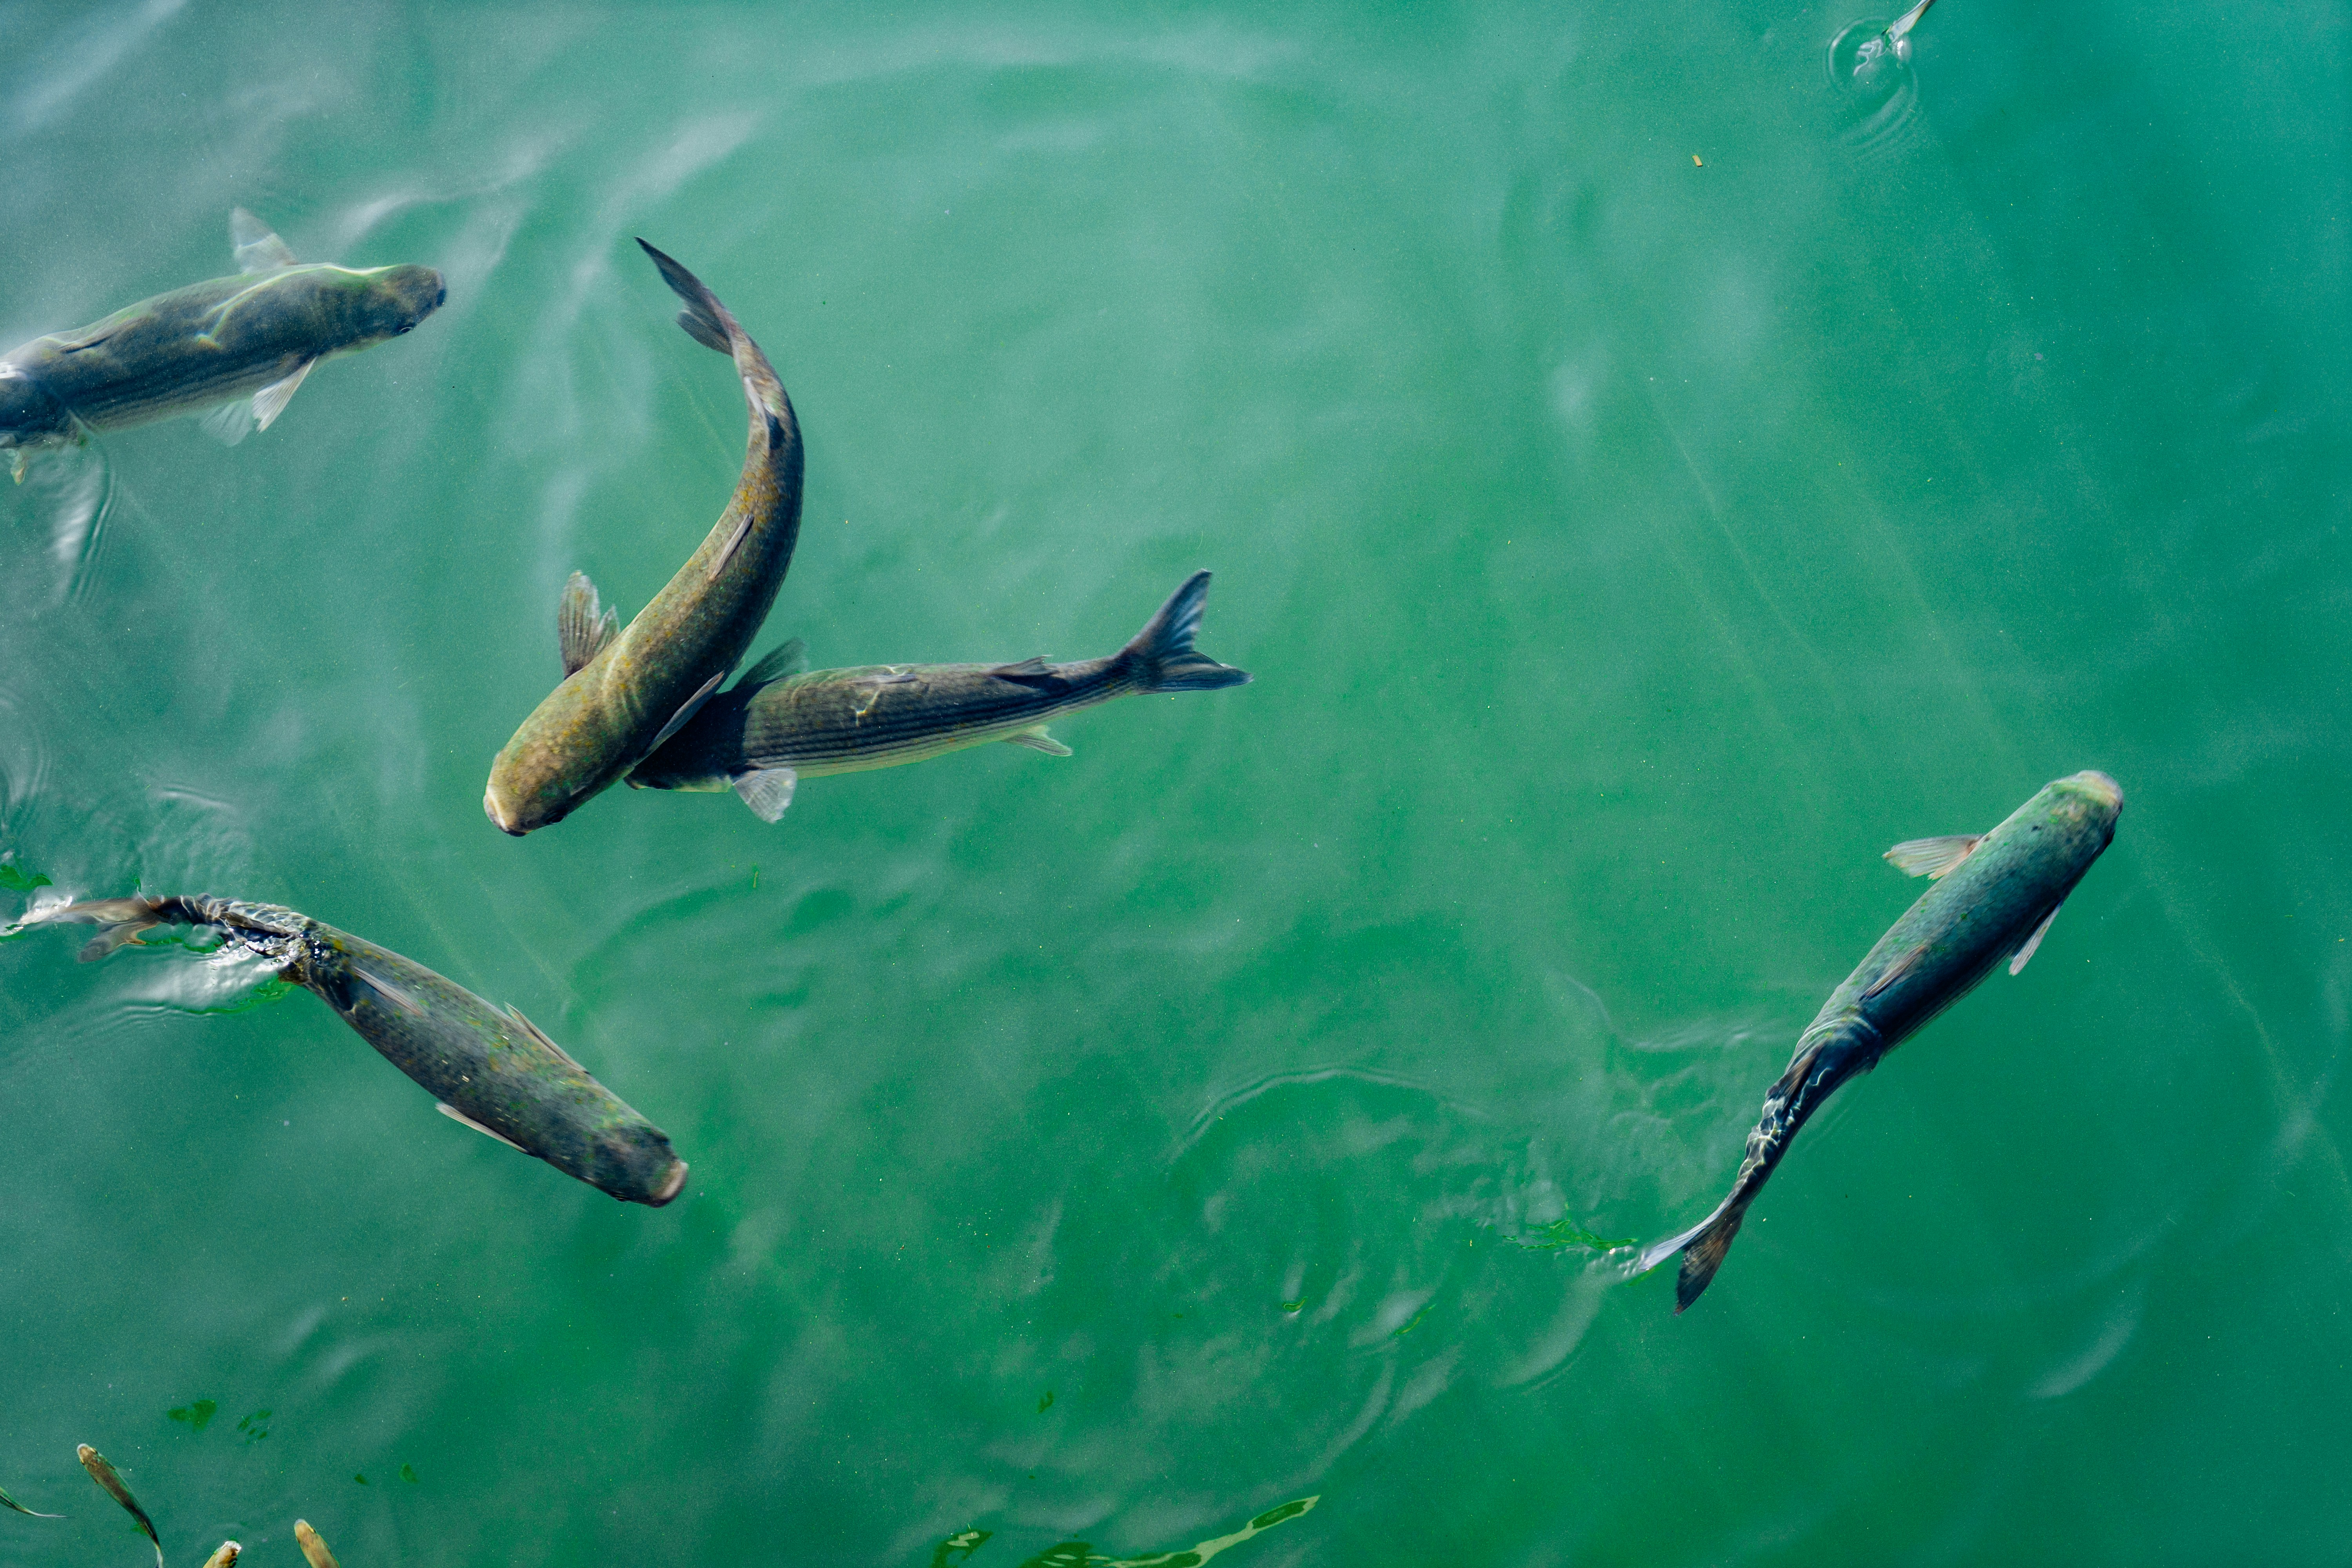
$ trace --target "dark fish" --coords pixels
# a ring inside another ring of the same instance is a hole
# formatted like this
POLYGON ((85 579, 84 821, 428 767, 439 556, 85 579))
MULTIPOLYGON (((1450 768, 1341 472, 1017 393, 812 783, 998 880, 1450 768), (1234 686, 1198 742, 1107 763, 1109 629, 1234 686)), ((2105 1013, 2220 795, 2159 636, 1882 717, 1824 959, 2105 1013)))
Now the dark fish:
POLYGON ((1676 1288, 1677 1313, 1695 1301, 1714 1277, 1750 1206, 1806 1120, 1845 1081, 1873 1068, 1906 1037, 1980 982, 2002 960, 2018 974, 2039 947, 2065 898, 2112 840, 2122 802, 2120 787, 2104 773, 2089 770, 2048 784, 1988 834, 1910 841, 1895 846, 1885 857, 1906 873, 1937 879, 1833 993, 1799 1040, 1790 1067, 1769 1091, 1730 1194, 1701 1225, 1643 1249, 1633 1271, 1646 1271, 1677 1252, 1684 1254, 1676 1288))
POLYGON ((17 1502, 4 1490, 0 1490, 0 1505, 13 1510, 30 1517, 51 1519, 65 1517, 58 1514, 46 1513, 31 1510, 17 1502))
POLYGON ((732 357, 748 402, 750 427, 745 460, 735 496, 697 552, 627 627, 615 633, 616 612, 602 611, 598 594, 583 574, 573 573, 559 606, 558 626, 565 679, 525 721, 494 761, 483 803, 489 818, 504 831, 518 836, 556 822, 627 773, 688 721, 738 664, 767 615, 789 564, 800 521, 803 457, 793 410, 767 358, 719 300, 683 267, 640 239, 672 289, 687 301, 678 322, 696 341, 732 357))
POLYGON ((515 1009, 501 1009, 409 959, 283 907, 196 896, 83 901, 46 912, 39 918, 94 924, 100 929, 80 952, 84 962, 103 957, 159 924, 217 928, 230 946, 277 963, 279 977, 313 991, 379 1052, 435 1097, 442 1112, 625 1201, 661 1206, 677 1196, 688 1172, 664 1133, 613 1094, 515 1009))
POLYGON ((310 1568, 339 1568, 336 1560, 318 1533, 304 1521, 297 1520, 294 1530, 299 1546, 310 1568))
POLYGON ((110 1463, 92 1446, 78 1445, 78 1458, 93 1480, 131 1515, 153 1545, 159 1568, 163 1568, 163 1557, 157 1533, 152 1521, 110 1463))
POLYGON ((253 427, 268 428, 317 362, 408 332, 446 300, 445 279, 434 268, 404 264, 367 269, 298 262, 280 238, 240 207, 232 214, 231 235, 242 272, 144 300, 83 329, 34 339, 0 360, 0 447, 11 448, 15 475, 22 479, 26 448, 79 441, 86 430, 118 428, 212 408, 205 427, 233 444, 253 427))
POLYGON ((1212 574, 1202 570, 1187 580, 1128 646, 1110 657, 1056 666, 1036 658, 1013 665, 951 664, 868 667, 790 674, 800 645, 789 644, 761 661, 729 691, 707 704, 677 735, 630 773, 633 786, 717 792, 730 787, 763 819, 774 822, 790 804, 797 778, 891 766, 997 741, 1018 744, 1058 756, 1069 751, 1047 733, 1047 720, 1127 695, 1213 689, 1248 682, 1250 675, 1202 656, 1193 647, 1212 574))

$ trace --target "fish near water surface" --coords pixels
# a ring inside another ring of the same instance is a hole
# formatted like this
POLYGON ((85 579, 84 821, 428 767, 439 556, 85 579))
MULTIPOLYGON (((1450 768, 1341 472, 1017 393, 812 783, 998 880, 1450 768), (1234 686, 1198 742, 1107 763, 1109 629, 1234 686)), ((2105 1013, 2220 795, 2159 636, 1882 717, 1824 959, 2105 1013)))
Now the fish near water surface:
POLYGON ((29 449, 79 442, 88 430, 109 430, 211 409, 205 428, 233 445, 252 428, 268 428, 320 360, 359 351, 412 330, 446 300, 446 281, 433 268, 406 264, 363 269, 299 262, 282 240, 241 207, 232 214, 231 235, 241 272, 143 300, 84 328, 34 339, 0 359, 0 448, 9 448, 15 476, 21 480, 29 449))
POLYGON ((630 773, 633 786, 698 791, 733 790, 764 820, 774 822, 789 805, 798 778, 909 763, 971 746, 1003 741, 1059 756, 1070 752, 1046 732, 1048 720, 1128 695, 1213 689, 1249 682, 1251 675, 1202 656, 1193 647, 1212 574, 1201 570, 1184 583, 1136 637, 1113 656, 1056 666, 1036 658, 1013 665, 953 664, 881 666, 791 673, 800 645, 788 644, 765 658, 726 693, 710 700, 678 733, 630 773))
POLYGON ((558 626, 565 679, 525 721, 495 759, 484 799, 486 814, 502 830, 517 837, 560 820, 646 758, 688 721, 738 664, 767 615, 790 563, 801 519, 803 455, 793 409, 767 358, 719 300, 682 266, 639 239, 670 287, 686 302, 677 321, 696 341, 733 358, 751 417, 746 456, 735 496, 696 552, 625 629, 615 632, 616 612, 602 611, 598 594, 583 574, 572 574, 559 605, 558 626))
POLYGON ((152 1521, 110 1462, 91 1446, 83 1443, 77 1447, 77 1457, 94 1481, 131 1515, 153 1546, 159 1568, 163 1568, 163 1557, 159 1536, 152 1521))
POLYGON ((517 1010, 495 1006, 419 963, 284 907, 194 896, 88 900, 42 911, 34 919, 93 924, 100 929, 80 952, 84 962, 102 958, 158 925, 181 925, 217 929, 228 945, 277 964, 278 977, 310 990, 392 1063, 435 1097, 442 1112, 623 1200, 660 1207, 678 1195, 688 1171, 661 1131, 614 1095, 517 1010))
POLYGON ((1988 834, 1908 841, 1887 851, 1885 858, 1908 874, 1928 876, 1937 881, 1893 926, 1831 996, 1801 1036, 1787 1070, 1768 1092, 1730 1194, 1700 1225, 1643 1250, 1633 1271, 1644 1272, 1679 1251, 1683 1257, 1676 1286, 1677 1313, 1697 1300, 1719 1268, 1748 1210, 1803 1123, 1849 1079, 1871 1069, 1906 1037, 1980 982, 2004 958, 2012 976, 2021 972, 2042 941, 2064 900, 2112 839, 2122 804, 2121 788, 2104 773, 2086 771, 2049 784, 1988 834))

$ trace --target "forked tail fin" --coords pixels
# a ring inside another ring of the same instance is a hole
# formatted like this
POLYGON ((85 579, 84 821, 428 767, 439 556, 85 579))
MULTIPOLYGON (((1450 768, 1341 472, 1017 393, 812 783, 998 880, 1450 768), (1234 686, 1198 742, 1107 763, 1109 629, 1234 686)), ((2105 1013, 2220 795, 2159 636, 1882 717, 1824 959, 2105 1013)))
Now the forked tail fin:
POLYGON ((1640 1254, 1633 1273, 1646 1272, 1676 1253, 1683 1254, 1676 1283, 1676 1315, 1688 1308, 1704 1292, 1720 1267, 1744 1219, 1748 1205, 1736 1192, 1696 1227, 1652 1245, 1640 1254))
POLYGON ((98 926, 98 932, 84 945, 78 957, 84 963, 104 958, 123 945, 137 945, 141 933, 176 920, 172 906, 176 900, 132 897, 118 899, 86 900, 60 907, 46 914, 45 920, 98 926))
POLYGON ((1213 689, 1250 682, 1251 674, 1216 661, 1198 652, 1192 643, 1201 625, 1211 573, 1204 569, 1194 574, 1169 599, 1121 652, 1132 664, 1140 691, 1169 692, 1213 689))
POLYGON ((671 289, 685 302, 677 319, 681 328, 700 343, 733 359, 754 412, 764 416, 770 427, 771 446, 780 444, 787 431, 796 431, 789 401, 768 358, 713 292, 685 267, 641 238, 637 241, 652 260, 671 289))

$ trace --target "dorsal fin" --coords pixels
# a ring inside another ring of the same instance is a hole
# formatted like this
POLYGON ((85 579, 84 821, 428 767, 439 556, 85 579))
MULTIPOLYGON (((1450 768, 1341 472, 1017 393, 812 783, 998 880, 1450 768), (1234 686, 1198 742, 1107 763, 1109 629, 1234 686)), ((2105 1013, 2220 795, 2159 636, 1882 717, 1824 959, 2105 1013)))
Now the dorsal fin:
POLYGON ((230 218, 230 233, 236 260, 241 272, 262 272, 299 264, 296 256, 279 237, 247 209, 234 207, 230 218))
POLYGON ((993 677, 1018 684, 1034 687, 1052 684, 1062 679, 1057 670, 1041 657, 1034 657, 1017 663, 1005 665, 990 669, 986 673, 993 677))
POLYGON ((568 579, 559 603, 559 645, 566 679, 586 666, 617 634, 617 610, 603 610, 597 590, 584 573, 574 571, 568 579))
POLYGON ((802 639, 793 638, 772 650, 743 673, 733 688, 732 691, 747 693, 792 676, 805 672, 808 667, 805 645, 802 639))
POLYGON ((524 1031, 528 1037, 541 1045, 566 1064, 583 1073, 587 1071, 560 1046, 530 1022, 516 1006, 508 1004, 503 1011, 524 1031))

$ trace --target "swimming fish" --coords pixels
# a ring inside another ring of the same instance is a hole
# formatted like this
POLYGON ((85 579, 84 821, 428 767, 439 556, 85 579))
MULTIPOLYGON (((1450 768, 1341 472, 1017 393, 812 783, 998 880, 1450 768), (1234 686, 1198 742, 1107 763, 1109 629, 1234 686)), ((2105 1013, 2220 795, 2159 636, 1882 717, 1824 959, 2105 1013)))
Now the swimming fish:
POLYGON ((16 1500, 4 1490, 0 1490, 0 1505, 29 1517, 53 1519, 65 1517, 59 1514, 47 1513, 30 1510, 16 1500))
POLYGON ((153 1545, 159 1568, 163 1568, 163 1557, 158 1536, 152 1522, 110 1463, 92 1447, 83 1443, 77 1447, 78 1458, 93 1480, 131 1515, 153 1545))
POLYGON ((615 633, 617 612, 602 610, 597 592, 583 574, 572 573, 558 606, 559 642, 566 678, 525 721, 494 760, 483 804, 499 828, 517 837, 560 820, 649 755, 688 721, 733 670, 766 616, 790 563, 800 522, 803 456, 794 412, 769 361, 719 300, 684 267, 639 239, 671 288, 687 302, 677 320, 694 340, 732 357, 747 399, 751 423, 745 459, 735 496, 697 552, 627 627, 615 633))
POLYGON ((2063 902, 2113 838, 2122 802, 2120 787, 2103 772, 2086 771, 2053 782, 1987 834, 1906 841, 1885 857, 1904 872, 1937 879, 1830 997, 1799 1040, 1789 1068, 1769 1091, 1730 1194, 1700 1225, 1644 1249, 1633 1272, 1646 1271, 1679 1251, 1683 1256, 1676 1289, 1677 1314, 1695 1301, 1715 1275, 1753 1202, 1803 1123, 1846 1080, 1872 1068, 1906 1037, 1980 982, 2004 958, 2011 976, 2021 973, 2044 939, 2063 902))
POLYGON ((1185 582, 1133 639, 1114 656, 1059 666, 1036 658, 1013 665, 951 664, 865 667, 794 674, 800 644, 791 642, 769 656, 629 774, 633 786, 698 791, 734 790, 764 820, 774 822, 789 805, 798 778, 890 766, 992 742, 1011 742, 1058 756, 1070 752, 1047 733, 1047 720, 1132 694, 1213 689, 1249 682, 1250 674, 1200 655, 1193 647, 1212 574, 1201 570, 1185 582))
POLYGON ((283 907, 197 896, 88 900, 41 912, 37 919, 92 924, 100 928, 79 954, 85 962, 104 957, 160 924, 209 927, 221 931, 228 946, 278 964, 278 977, 313 991, 385 1058, 435 1097, 441 1112, 621 1199, 659 1207, 677 1196, 688 1172, 665 1134, 606 1089, 516 1009, 499 1008, 409 959, 283 907))
POLYGON ((224 1542, 205 1562, 204 1568, 233 1568, 241 1554, 241 1545, 233 1540, 224 1542))
POLYGON ((0 359, 0 448, 10 449, 14 476, 21 482, 28 448, 79 442, 87 430, 114 429, 212 408, 205 428, 231 444, 275 421, 318 361, 361 350, 410 331, 444 303, 446 285, 437 269, 410 263, 364 269, 299 262, 283 240, 240 207, 231 214, 231 236, 240 273, 192 285, 132 304, 86 328, 36 338, 0 359))
POLYGON ((297 1520, 294 1530, 299 1546, 310 1568, 339 1568, 336 1560, 318 1533, 305 1521, 297 1520))

